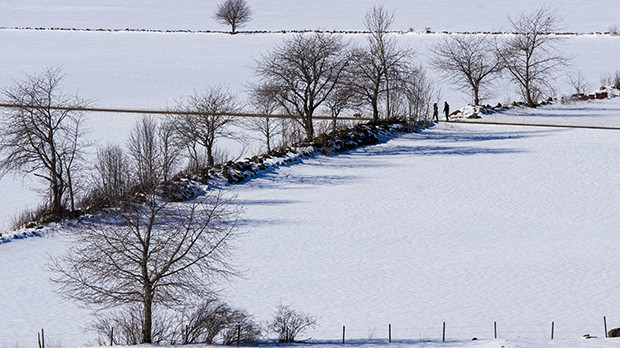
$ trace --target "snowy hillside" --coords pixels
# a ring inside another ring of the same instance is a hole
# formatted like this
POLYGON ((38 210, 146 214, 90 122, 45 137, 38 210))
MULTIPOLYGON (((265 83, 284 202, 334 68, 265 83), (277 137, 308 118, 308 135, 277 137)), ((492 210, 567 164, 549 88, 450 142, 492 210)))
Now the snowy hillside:
MULTIPOLYGON (((316 317, 318 325, 304 336, 313 338, 312 346, 324 348, 340 345, 343 325, 350 344, 385 348, 389 323, 397 347, 617 347, 620 341, 603 339, 603 316, 607 316, 609 328, 620 327, 616 302, 620 241, 616 236, 620 221, 620 131, 442 123, 420 133, 402 135, 384 143, 337 155, 304 159, 302 164, 278 167, 245 184, 231 187, 244 207, 243 232, 232 255, 244 275, 220 285, 223 297, 234 306, 242 307, 261 321, 269 320, 278 304, 289 304, 316 317), (493 340, 493 322, 497 323, 499 340, 493 340), (448 343, 441 344, 443 321, 448 343), (555 341, 550 340, 551 322, 555 325, 555 341), (580 337, 588 333, 599 338, 586 340, 580 337)), ((291 34, 274 33, 228 35, 223 33, 103 32, 6 29, 15 27, 118 28, 224 30, 211 16, 217 2, 192 0, 125 1, 63 0, 0 0, 0 88, 48 66, 63 66, 65 93, 76 93, 102 107, 165 108, 196 89, 223 83, 242 95, 254 77, 252 62, 291 34)), ((89 310, 61 300, 48 279, 49 255, 59 255, 67 246, 64 228, 53 224, 39 237, 0 244, 0 348, 33 347, 39 330, 45 328, 48 347, 78 347, 94 343, 94 333, 82 330, 93 318, 89 310)), ((508 27, 506 15, 537 6, 540 1, 422 1, 388 0, 381 2, 396 11, 395 28, 408 33, 394 34, 400 46, 414 48, 418 62, 427 67, 432 58, 428 50, 445 35, 421 33, 428 26, 434 31, 496 30, 508 27)), ((288 1, 248 0, 256 12, 246 30, 315 29, 363 30, 362 17, 376 1, 288 1)), ((598 125, 620 127, 620 102, 618 98, 562 105, 557 103, 538 109, 515 108, 483 117, 482 121, 499 122, 598 125)), ((596 35, 565 36, 562 46, 573 60, 569 70, 581 71, 596 89, 601 76, 619 69, 620 36, 596 35)), ((574 0, 548 0, 557 7, 567 32, 603 32, 620 21, 620 7, 611 2, 587 3, 574 0)), ((4 233, 13 215, 40 202, 40 183, 17 175, 0 178, 0 233, 4 233)), ((97 145, 124 144, 137 117, 123 114, 87 114, 88 139, 97 145)), ((429 67, 428 72, 454 109, 465 105, 470 99, 429 67)), ((495 84, 489 104, 508 103, 519 98, 513 86, 503 79, 495 84)), ((563 73, 554 84, 559 95, 573 93, 563 73)), ((345 40, 362 43, 365 36, 347 33, 345 40)))
MULTIPOLYGON (((437 0, 432 2, 421 0, 340 0, 336 1, 324 0, 307 1, 289 0, 285 2, 265 0, 248 0, 249 5, 255 10, 255 19, 247 25, 246 30, 317 29, 360 30, 364 28, 361 20, 366 10, 376 4, 382 4, 397 11, 394 29, 406 31, 412 28, 420 32, 428 27, 435 31, 490 31, 508 27, 506 14, 514 14, 526 9, 539 6, 542 2, 535 0, 509 1, 505 0, 493 1, 474 0, 468 1, 437 0)), ((0 0, 0 27, 67 27, 90 28, 121 28, 215 30, 225 29, 211 17, 219 1, 183 0, 159 0, 155 2, 146 0, 110 0, 105 2, 90 0, 66 0, 60 1, 42 0, 0 0)), ((548 0, 543 3, 559 8, 567 31, 580 32, 606 32, 611 25, 619 24, 620 10, 612 1, 587 3, 577 0, 548 0)))
MULTIPOLYGON (((208 85, 225 84, 243 96, 249 82, 256 81, 251 64, 289 35, 282 34, 239 35, 185 33, 85 32, 0 30, 0 39, 7 49, 0 57, 0 86, 10 85, 13 79, 22 79, 25 73, 39 72, 43 66, 62 66, 65 75, 64 88, 67 93, 78 93, 81 97, 93 101, 94 106, 161 109, 174 104, 176 100, 208 85)), ((609 47, 620 47, 620 37, 600 36, 567 37, 563 44, 568 54, 573 57, 571 68, 582 71, 590 84, 596 86, 601 76, 616 71, 617 57, 609 47)), ((114 143, 123 144, 137 116, 106 114, 88 114, 86 125, 90 131, 89 136, 96 144, 114 143)), ((19 177, 5 177, 0 182, 2 191, 18 192, 22 198, 19 203, 4 205, 0 211, 0 230, 5 229, 13 216, 26 208, 35 206, 40 199, 36 190, 38 184, 19 177)), ((410 33, 396 36, 400 45, 413 48, 417 53, 415 58, 428 68, 431 57, 428 50, 444 36, 410 33)), ((449 101, 454 108, 464 105, 469 101, 469 95, 453 88, 449 81, 442 80, 438 71, 427 68, 429 74, 441 90, 442 99, 449 101)), ((492 104, 509 102, 520 99, 511 83, 501 79, 494 88, 495 92, 487 101, 492 104)), ((560 74, 557 81, 558 93, 570 94, 572 91, 564 75, 560 74)), ((366 39, 360 35, 346 35, 345 39, 361 43, 366 39)), ((9 200, 13 195, 1 197, 9 200)))
MULTIPOLYGON (((282 168, 234 188, 246 210, 244 227, 249 232, 240 240, 234 257, 246 273, 224 288, 225 298, 266 321, 279 303, 290 304, 317 317, 318 327, 307 335, 312 338, 337 340, 345 324, 350 339, 385 338, 385 326, 392 323, 394 339, 437 341, 441 336, 441 322, 447 322, 448 339, 462 343, 474 337, 492 339, 492 323, 498 322, 499 337, 508 340, 534 340, 535 344, 517 346, 534 347, 547 342, 552 320, 556 325, 555 337, 576 346, 582 334, 603 335, 602 316, 607 315, 612 326, 620 323, 612 298, 617 287, 618 241, 616 237, 620 193, 618 189, 620 137, 613 131, 442 124, 418 134, 409 134, 379 145, 367 147, 341 155, 303 160, 303 164, 282 168)), ((61 303, 50 291, 45 271, 46 253, 59 253, 63 242, 62 233, 52 233, 42 239, 37 238, 1 245, 0 262, 4 279, 11 280, 2 283, 3 330, 0 346, 18 342, 25 345, 39 327, 45 327, 51 339, 70 347, 86 342, 88 336, 78 330, 89 318, 72 303, 61 303)))

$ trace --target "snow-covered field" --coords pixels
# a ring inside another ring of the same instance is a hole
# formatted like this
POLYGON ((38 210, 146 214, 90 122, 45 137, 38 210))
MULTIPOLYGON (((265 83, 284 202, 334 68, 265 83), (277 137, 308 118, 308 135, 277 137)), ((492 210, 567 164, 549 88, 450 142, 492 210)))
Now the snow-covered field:
MULTIPOLYGON (((556 346, 603 346, 600 339, 593 343, 578 338, 585 333, 603 336, 602 316, 607 315, 610 327, 620 323, 615 306, 619 240, 615 237, 619 222, 620 137, 618 131, 586 130, 450 124, 443 123, 419 134, 407 134, 384 143, 335 156, 306 159, 304 163, 278 169, 248 183, 233 188, 246 210, 244 227, 248 231, 239 241, 235 257, 245 274, 225 287, 224 296, 232 303, 247 309, 261 320, 267 320, 280 302, 314 315, 320 325, 307 336, 337 341, 344 324, 350 339, 385 338, 387 325, 392 323, 394 340, 440 340, 442 322, 447 322, 447 336, 454 346, 465 345, 473 336, 483 339, 493 338, 493 322, 497 322, 499 337, 507 340, 506 346, 538 347, 548 344, 551 322, 555 321, 556 346)), ((3 278, 0 301, 2 316, 0 344, 8 347, 17 342, 26 347, 40 326, 45 328, 51 342, 72 346, 84 343, 89 338, 78 329, 89 317, 71 303, 59 303, 56 295, 52 294, 44 271, 47 254, 62 251, 62 233, 52 233, 45 236, 1 245, 0 261, 3 278)), ((477 344, 498 347, 497 341, 477 344)), ((619 111, 619 98, 612 105, 619 111)))
MULTIPOLYGON (((620 341, 579 338, 585 333, 603 337, 603 315, 607 316, 610 328, 620 326, 616 307, 618 251, 617 227, 620 223, 620 131, 541 128, 442 123, 419 134, 406 134, 384 143, 335 156, 307 159, 301 164, 280 168, 233 189, 246 208, 244 230, 234 255, 245 276, 222 285, 224 298, 266 321, 280 302, 316 316, 319 325, 307 334, 322 348, 337 344, 345 324, 353 345, 374 336, 368 347, 384 346, 388 323, 393 326, 394 345, 420 347, 456 346, 493 347, 604 347, 620 345, 620 341), (440 343, 443 321, 447 322, 447 344, 440 343), (493 322, 497 322, 500 340, 493 340, 493 322), (548 340, 553 320, 556 340, 548 340)), ((253 78, 251 62, 283 40, 286 34, 238 34, 33 31, 0 29, 0 87, 46 66, 64 66, 66 91, 93 100, 96 106, 161 108, 203 86, 225 82, 240 93, 253 78)), ((76 347, 93 341, 92 335, 81 330, 91 318, 88 312, 54 294, 46 270, 48 255, 63 251, 63 231, 53 231, 40 238, 30 238, 0 245, 0 348, 35 347, 37 331, 45 327, 48 346, 76 347)), ((150 1, 78 1, 0 0, 0 27, 50 27, 178 29, 224 29, 210 17, 216 2, 188 0, 150 1)), ((396 30, 493 30, 507 27, 506 14, 536 6, 538 1, 445 1, 397 1, 384 1, 385 6, 396 9, 396 30)), ((255 0, 256 19, 247 26, 248 30, 306 29, 361 29, 363 13, 374 1, 276 1, 255 0)), ((516 108, 501 114, 485 116, 485 120, 620 126, 620 98, 569 105, 556 104, 536 110, 516 108)), ((617 70, 620 37, 593 35, 566 38, 564 46, 573 59, 572 69, 582 71, 596 89, 600 76, 617 70)), ((568 32, 605 31, 620 18, 620 7, 607 3, 588 4, 574 0, 554 0, 568 32)), ((39 200, 30 180, 10 176, 0 179, 0 234, 15 213, 39 200)), ((136 117, 127 115, 88 114, 89 137, 98 144, 123 142, 136 117)), ((429 61, 428 49, 442 36, 410 33, 397 35, 399 43, 415 49, 421 62, 429 61)), ((467 96, 451 88, 449 81, 438 81, 443 96, 454 108, 466 104, 467 96)), ((518 100, 512 86, 500 81, 490 103, 518 100)), ((558 93, 572 93, 560 75, 558 93)), ((347 39, 362 42, 363 36, 347 35, 347 39)), ((428 70, 437 79, 440 73, 428 70)))
MULTIPOLYGON (((284 34, 265 34, 241 35, 184 33, 86 32, 0 30, 0 40, 6 49, 0 57, 0 86, 9 86, 13 79, 23 79, 25 73, 32 74, 41 71, 43 66, 62 66, 65 75, 64 90, 68 93, 76 93, 92 102, 94 106, 162 109, 194 91, 210 85, 225 84, 243 96, 249 82, 256 80, 252 68, 252 62, 288 36, 284 34)), ((617 64, 617 53, 620 46, 620 37, 600 36, 568 37, 564 42, 568 54, 573 56, 573 67, 582 71, 592 85, 597 86, 602 75, 615 71, 617 64)), ((24 209, 36 206, 41 199, 35 190, 40 184, 18 176, 0 178, 0 191, 20 193, 19 203, 12 200, 13 194, 0 196, 0 202, 11 202, 0 207, 0 231, 6 229, 12 217, 24 209)), ((88 114, 86 125, 90 130, 89 137, 95 144, 124 143, 127 134, 136 120, 136 115, 88 114)), ((408 34, 396 35, 399 44, 413 48, 417 53, 416 58, 426 67, 431 57, 427 49, 437 43, 444 35, 408 34)), ((441 89, 442 99, 449 101, 453 109, 466 104, 470 96, 453 88, 448 81, 441 80, 439 72, 428 69, 429 74, 441 89)), ((509 81, 500 80, 488 102, 493 104, 510 102, 519 98, 509 81)), ((564 75, 559 75, 557 93, 572 94, 564 75)), ((348 40, 361 43, 365 38, 360 35, 345 35, 348 40)))

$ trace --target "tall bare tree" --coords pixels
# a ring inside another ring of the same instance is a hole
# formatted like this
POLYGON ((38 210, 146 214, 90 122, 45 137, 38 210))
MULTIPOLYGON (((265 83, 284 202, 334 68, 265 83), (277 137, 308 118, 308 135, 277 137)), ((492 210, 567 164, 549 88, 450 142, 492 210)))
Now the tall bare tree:
POLYGON ((389 118, 393 108, 391 104, 392 92, 392 81, 399 79, 400 74, 405 71, 412 54, 410 50, 398 48, 394 39, 389 36, 389 30, 393 22, 393 13, 389 13, 384 7, 380 6, 368 11, 365 16, 364 23, 369 32, 367 47, 357 47, 352 50, 350 66, 347 70, 347 84, 361 102, 366 103, 371 109, 374 124, 378 124, 381 103, 385 102, 385 117, 389 118))
POLYGON ((220 24, 227 24, 231 26, 232 30, 231 29, 232 34, 235 34, 237 28, 242 26, 252 19, 253 12, 245 0, 225 0, 224 2, 218 5, 214 17, 220 24))
POLYGON ((206 150, 207 160, 207 165, 210 169, 215 164, 214 155, 214 150, 216 141, 221 138, 234 136, 229 126, 235 122, 234 114, 240 112, 240 107, 235 95, 223 86, 213 86, 199 92, 196 91, 184 100, 179 101, 175 111, 186 112, 183 115, 170 118, 174 125, 179 138, 185 140, 188 149, 192 149, 196 156, 192 156, 193 165, 196 170, 200 167, 199 159, 196 152, 196 145, 200 145, 206 150))
POLYGON ((432 50, 435 56, 432 63, 434 67, 442 71, 446 79, 457 84, 463 91, 471 93, 474 105, 479 105, 481 100, 484 96, 485 88, 492 78, 499 74, 503 68, 503 64, 493 48, 493 43, 487 35, 460 35, 454 34, 445 38, 436 45, 432 50))
POLYGON ((6 88, 1 91, 6 103, 18 105, 18 107, 10 109, 4 113, 0 130, 0 138, 2 142, 0 149, 0 175, 13 171, 22 171, 44 180, 48 184, 49 209, 53 216, 59 217, 66 209, 65 200, 68 193, 72 210, 74 206, 74 172, 86 144, 82 142, 82 113, 75 110, 86 105, 85 101, 76 96, 70 96, 63 93, 61 84, 63 77, 59 68, 49 68, 36 75, 29 75, 22 81, 16 81, 13 86, 6 88), (56 110, 54 106, 64 106, 68 109, 56 110))
POLYGON ((509 18, 515 34, 498 49, 498 54, 511 77, 518 86, 524 99, 528 106, 535 107, 545 91, 551 89, 549 82, 552 79, 555 69, 567 63, 567 59, 563 52, 558 49, 557 44, 560 38, 553 34, 560 29, 556 11, 549 7, 542 6, 532 13, 521 13, 517 19, 509 18))
POLYGON ((392 25, 394 20, 394 13, 388 11, 384 6, 375 6, 365 14, 364 22, 366 29, 370 32, 368 49, 371 56, 378 61, 382 73, 378 76, 382 76, 385 85, 386 107, 386 118, 389 119, 391 114, 390 96, 390 79, 391 71, 395 64, 394 60, 398 54, 394 40, 390 39, 388 32, 392 25))
POLYGON ((165 203, 153 195, 147 195, 145 203, 116 209, 110 220, 95 223, 70 235, 71 241, 69 248, 64 256, 54 259, 51 268, 56 273, 52 280, 59 285, 62 296, 78 301, 91 308, 103 310, 139 305, 141 312, 141 343, 152 343, 153 313, 156 306, 171 308, 212 294, 213 281, 235 273, 229 262, 229 244, 235 233, 239 207, 217 190, 188 204, 172 206, 165 203))
POLYGON ((397 80, 395 88, 398 92, 396 95, 400 98, 405 107, 405 112, 408 119, 413 122, 417 122, 430 119, 432 114, 431 110, 433 101, 437 99, 437 91, 431 80, 427 75, 426 71, 420 66, 411 66, 409 69, 401 74, 401 78, 397 80))
POLYGON ((250 103, 264 117, 255 118, 253 117, 248 119, 247 122, 250 128, 259 132, 265 141, 267 152, 271 152, 273 139, 280 128, 281 124, 271 116, 277 110, 279 106, 276 96, 277 90, 268 85, 262 84, 260 85, 252 86, 250 93, 250 103))
POLYGON ((285 40, 283 44, 275 48, 272 52, 255 62, 255 71, 264 84, 268 85, 276 91, 276 99, 285 112, 294 117, 304 129, 306 133, 306 140, 313 141, 314 135, 313 114, 325 101, 337 85, 348 62, 348 56, 346 52, 346 46, 343 42, 341 36, 331 34, 313 33, 311 34, 296 34, 285 40))
POLYGON ((144 189, 150 190, 154 187, 162 180, 161 163, 161 155, 158 143, 158 124, 150 117, 144 117, 136 123, 128 139, 128 146, 129 154, 132 159, 131 164, 133 173, 137 183, 144 189))
POLYGON ((94 167, 95 186, 98 193, 102 195, 105 201, 104 204, 111 204, 122 201, 127 196, 129 189, 132 184, 130 176, 130 171, 129 160, 121 147, 117 145, 108 145, 97 150, 97 158, 94 167))

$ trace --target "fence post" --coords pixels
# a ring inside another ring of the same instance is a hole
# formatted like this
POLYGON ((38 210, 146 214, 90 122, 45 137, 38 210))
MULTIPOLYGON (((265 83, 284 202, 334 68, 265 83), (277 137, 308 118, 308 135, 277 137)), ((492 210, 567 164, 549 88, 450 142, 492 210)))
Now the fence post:
POLYGON ((42 348, 45 348, 45 344, 44 329, 41 329, 41 336, 42 348))
POLYGON ((38 343, 38 347, 41 348, 41 337, 40 332, 37 332, 38 343))
POLYGON ((446 324, 447 323, 443 322, 443 329, 442 338, 442 342, 445 342, 445 336, 446 328, 446 324))
POLYGON ((608 334, 607 325, 606 318, 604 315, 603 320, 604 318, 604 323, 605 337, 608 338, 608 334))
POLYGON ((241 326, 239 323, 237 326, 237 344, 239 347, 240 343, 241 330, 241 326))
POLYGON ((554 337, 554 322, 552 322, 551 333, 551 338, 553 341, 554 337))
POLYGON ((343 324, 342 331, 342 344, 345 344, 345 327, 343 324))
POLYGON ((388 328, 389 334, 389 338, 388 343, 391 343, 392 339, 392 328, 390 323, 388 328))
POLYGON ((494 322, 494 338, 497 339, 497 324, 498 323, 494 322))
POLYGON ((113 346, 114 338, 114 327, 111 327, 110 340, 110 346, 113 346))

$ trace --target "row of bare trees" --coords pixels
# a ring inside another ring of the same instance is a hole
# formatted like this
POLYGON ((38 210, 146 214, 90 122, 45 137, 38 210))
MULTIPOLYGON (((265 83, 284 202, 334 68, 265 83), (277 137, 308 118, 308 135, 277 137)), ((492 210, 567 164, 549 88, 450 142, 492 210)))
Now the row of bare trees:
POLYGON ((413 52, 409 49, 398 47, 393 34, 388 34, 395 15, 381 6, 372 9, 366 13, 364 22, 370 34, 366 46, 355 46, 346 42, 338 35, 318 33, 308 34, 295 34, 253 64, 262 84, 255 87, 255 92, 270 100, 273 110, 281 110, 299 122, 305 132, 306 140, 312 141, 315 135, 313 116, 319 108, 325 109, 335 118, 345 110, 371 110, 374 124, 378 124, 382 109, 384 118, 399 117, 413 118, 426 115, 434 90, 431 81, 427 78, 423 69, 413 61, 413 52))
POLYGON ((558 46, 560 37, 554 35, 560 28, 556 11, 549 7, 542 6, 532 13, 522 13, 515 19, 510 18, 510 23, 515 33, 506 39, 501 40, 487 35, 450 35, 432 49, 436 58, 433 63, 434 67, 444 72, 445 78, 453 82, 464 91, 471 93, 473 104, 480 105, 481 100, 487 97, 487 88, 501 72, 505 72, 518 88, 526 104, 531 107, 535 107, 546 92, 554 90, 551 82, 557 69, 565 65, 568 59, 558 46))

